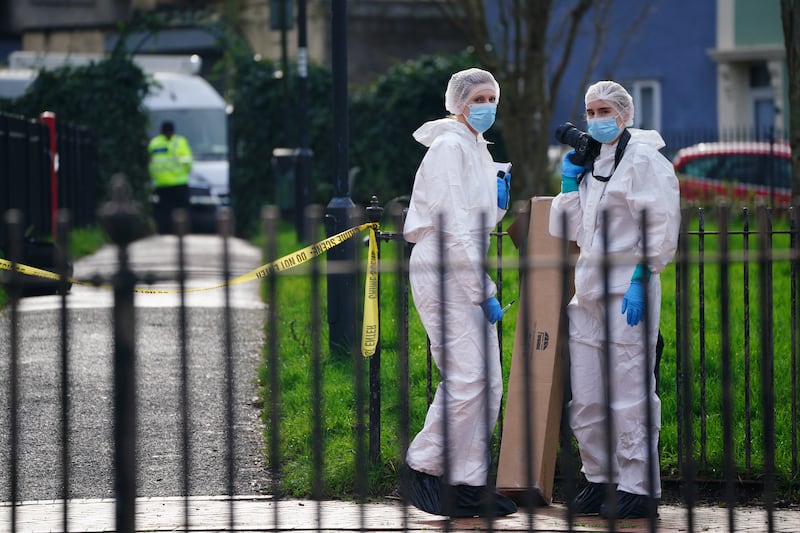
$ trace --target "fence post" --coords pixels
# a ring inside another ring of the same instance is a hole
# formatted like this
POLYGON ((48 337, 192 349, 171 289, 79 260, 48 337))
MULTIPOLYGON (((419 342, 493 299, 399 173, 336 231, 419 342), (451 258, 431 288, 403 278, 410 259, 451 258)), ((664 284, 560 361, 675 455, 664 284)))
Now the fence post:
POLYGON ((58 158, 57 155, 57 140, 56 117, 53 112, 45 111, 39 115, 39 121, 46 126, 49 136, 45 144, 49 147, 50 159, 49 171, 50 181, 50 206, 51 234, 54 238, 57 233, 57 228, 56 215, 58 208, 58 180, 56 167, 58 158))
POLYGON ((113 363, 114 407, 114 456, 116 515, 116 531, 123 533, 135 533, 136 461, 136 386, 134 299, 135 276, 128 263, 128 245, 141 235, 142 221, 140 214, 131 201, 129 188, 125 177, 118 174, 112 178, 112 199, 100 211, 101 222, 110 239, 118 246, 118 271, 113 277, 114 302, 113 315, 114 349, 113 363))
MULTIPOLYGON (((381 409, 380 358, 380 341, 378 340, 375 352, 370 358, 369 377, 370 402, 369 409, 369 457, 375 464, 380 458, 381 409)), ((370 206, 366 208, 368 220, 372 223, 379 223, 383 213, 383 208, 379 206, 377 196, 371 196, 370 206)), ((380 269, 379 267, 377 284, 378 312, 378 324, 380 324, 380 269)), ((380 238, 376 238, 377 258, 380 262, 380 238)))

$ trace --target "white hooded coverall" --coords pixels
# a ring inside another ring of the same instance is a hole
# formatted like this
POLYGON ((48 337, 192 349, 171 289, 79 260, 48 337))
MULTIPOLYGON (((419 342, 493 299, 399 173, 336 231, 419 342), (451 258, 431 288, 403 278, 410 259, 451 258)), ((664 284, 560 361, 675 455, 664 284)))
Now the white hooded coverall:
POLYGON ((467 126, 451 118, 426 122, 414 134, 415 139, 429 148, 416 173, 410 204, 404 226, 404 239, 415 244, 410 259, 410 284, 415 306, 430 340, 432 356, 442 376, 422 429, 410 444, 406 460, 409 468, 439 477, 445 473, 444 433, 445 415, 443 407, 447 400, 448 478, 445 482, 454 485, 486 486, 489 465, 488 438, 495 425, 502 395, 502 385, 497 330, 485 317, 480 304, 496 293, 496 287, 484 269, 484 259, 489 245, 489 234, 506 212, 497 207, 497 180, 495 167, 482 135, 475 136, 467 126), (442 233, 444 257, 440 257, 440 229, 442 233), (489 421, 486 416, 485 401, 489 401, 489 421), (443 278, 439 270, 443 259, 445 271, 443 278), (440 295, 444 280, 444 302, 440 295))
MULTIPOLYGON (((567 217, 567 239, 576 241, 580 251, 575 268, 575 294, 568 305, 572 400, 569 405, 571 427, 579 445, 583 471, 588 481, 598 483, 618 483, 618 490, 634 494, 650 494, 657 499, 661 495, 658 455, 658 435, 660 427, 660 400, 655 392, 655 353, 660 317, 661 289, 659 274, 672 259, 677 247, 680 223, 679 185, 672 164, 657 151, 665 144, 657 131, 630 129, 631 137, 620 162, 609 181, 600 181, 587 172, 576 192, 561 193, 553 200, 550 216, 550 233, 562 238, 562 215, 567 217), (647 265, 651 274, 649 282, 645 281, 648 305, 649 345, 646 350, 644 320, 631 328, 621 310, 622 298, 629 286, 636 264, 643 259, 643 231, 647 236, 647 265), (615 449, 610 472, 606 449, 605 355, 604 351, 606 308, 604 302, 603 255, 608 252, 612 265, 609 272, 610 380, 613 441, 615 449), (654 483, 651 493, 648 474, 647 397, 649 390, 654 426, 651 430, 654 483), (603 243, 602 233, 604 212, 608 222, 608 244, 603 243), (641 228, 642 210, 646 210, 647 228, 641 228), (645 384, 645 364, 650 382, 645 384)), ((615 144, 603 144, 594 166, 595 176, 612 175, 616 148, 615 144)))

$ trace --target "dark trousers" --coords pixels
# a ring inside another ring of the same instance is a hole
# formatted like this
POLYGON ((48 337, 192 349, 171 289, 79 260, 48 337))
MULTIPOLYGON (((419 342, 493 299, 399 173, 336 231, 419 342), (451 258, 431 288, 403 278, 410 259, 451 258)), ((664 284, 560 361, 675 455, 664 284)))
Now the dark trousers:
POLYGON ((158 233, 165 234, 172 233, 173 228, 172 217, 172 210, 180 208, 189 209, 189 189, 188 185, 180 185, 169 187, 160 187, 155 190, 158 196, 158 202, 155 207, 155 212, 154 212, 158 233))

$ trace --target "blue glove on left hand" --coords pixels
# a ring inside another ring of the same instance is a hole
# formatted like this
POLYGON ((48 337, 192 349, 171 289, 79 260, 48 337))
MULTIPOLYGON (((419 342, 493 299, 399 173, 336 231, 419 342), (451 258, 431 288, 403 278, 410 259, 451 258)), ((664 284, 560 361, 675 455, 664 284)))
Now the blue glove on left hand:
POLYGON ((644 312, 644 288, 641 281, 635 280, 631 283, 622 300, 621 313, 625 314, 627 310, 627 322, 629 326, 636 326, 642 319, 644 312))
POLYGON ((572 163, 568 157, 576 152, 573 150, 564 155, 562 162, 562 193, 565 193, 578 191, 578 187, 577 178, 587 170, 583 167, 572 163))
POLYGON ((502 319, 504 315, 499 302, 496 297, 492 296, 482 303, 480 305, 488 321, 493 324, 502 319))
POLYGON ((561 168, 562 176, 572 178, 576 178, 583 173, 587 170, 582 166, 575 164, 569 159, 571 155, 575 154, 574 149, 566 153, 562 161, 562 166, 561 168))
POLYGON ((508 209, 510 201, 510 185, 511 173, 506 173, 502 178, 499 174, 503 171, 499 171, 497 179, 497 204, 500 209, 508 209))

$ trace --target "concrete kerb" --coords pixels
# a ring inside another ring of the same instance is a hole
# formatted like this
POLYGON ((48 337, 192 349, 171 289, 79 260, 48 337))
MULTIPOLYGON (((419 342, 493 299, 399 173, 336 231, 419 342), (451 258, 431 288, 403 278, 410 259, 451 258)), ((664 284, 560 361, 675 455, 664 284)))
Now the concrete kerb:
MULTIPOLYGON (((563 504, 536 508, 533 513, 522 510, 510 516, 494 519, 490 527, 486 519, 478 518, 453 520, 448 524, 445 518, 428 514, 394 501, 373 502, 361 504, 343 501, 275 500, 270 496, 216 496, 141 498, 137 500, 136 523, 137 531, 412 531, 434 530, 471 531, 608 531, 608 521, 595 516, 576 516, 570 529, 563 504), (184 510, 187 503, 189 511, 188 529, 184 521, 184 510)), ((68 501, 68 531, 100 532, 113 531, 115 524, 115 501, 111 499, 84 499, 68 501)), ((16 531, 34 532, 49 531, 63 531, 63 500, 21 502, 16 509, 16 531)), ((727 510, 719 507, 694 508, 692 514, 694 530, 706 532, 729 531, 727 510)), ((688 531, 689 515, 686 509, 678 506, 661 506, 656 531, 670 532, 688 531)), ((737 508, 735 512, 735 531, 761 532, 767 530, 766 511, 756 508, 737 508)), ((800 526, 800 514, 796 511, 776 511, 773 516, 774 531, 797 531, 800 526)), ((649 531, 647 520, 617 520, 616 529, 632 532, 649 531)), ((0 506, 0 530, 11 531, 11 505, 3 502, 0 506)))

